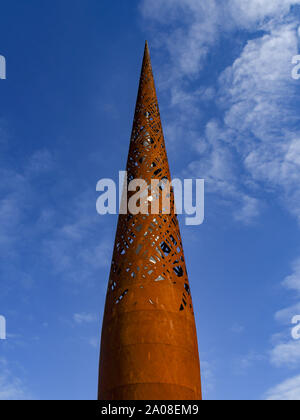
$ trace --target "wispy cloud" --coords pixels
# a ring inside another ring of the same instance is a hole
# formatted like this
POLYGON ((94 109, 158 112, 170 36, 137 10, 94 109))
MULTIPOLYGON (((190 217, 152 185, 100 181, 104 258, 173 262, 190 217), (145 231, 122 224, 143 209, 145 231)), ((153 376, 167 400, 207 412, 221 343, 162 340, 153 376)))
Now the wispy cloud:
POLYGON ((240 0, 220 1, 157 1, 154 6, 149 0, 143 0, 142 11, 144 17, 157 24, 156 29, 164 34, 162 38, 170 57, 168 69, 161 71, 161 86, 169 90, 170 108, 177 109, 179 117, 173 130, 167 126, 167 135, 179 138, 187 127, 195 127, 203 102, 209 99, 214 104, 218 118, 206 122, 204 132, 193 128, 191 147, 199 153, 199 158, 190 163, 189 173, 206 178, 208 191, 215 191, 234 203, 233 217, 238 221, 250 222, 258 216, 263 207, 259 193, 266 190, 276 192, 283 202, 300 221, 300 192, 298 183, 299 175, 299 145, 300 133, 295 132, 294 127, 300 120, 296 111, 297 87, 291 77, 291 58, 298 52, 297 18, 289 12, 292 5, 300 4, 299 0, 283 1, 268 1, 252 0, 246 3, 240 0), (256 32, 257 36, 246 43, 240 54, 229 67, 214 76, 217 81, 215 88, 204 85, 200 78, 207 55, 213 45, 227 32, 235 33, 240 29, 256 32), (194 78, 200 87, 195 90, 194 78), (207 91, 212 93, 207 97, 207 91))
POLYGON ((300 341, 296 341, 291 339, 287 342, 279 344, 274 347, 271 352, 271 363, 278 367, 283 367, 281 366, 292 368, 299 368, 300 362, 300 341))
POLYGON ((60 223, 55 223, 48 235, 42 242, 43 253, 50 261, 54 271, 64 276, 66 280, 77 283, 81 283, 88 280, 96 279, 100 269, 109 267, 111 257, 112 249, 111 239, 105 235, 105 230, 102 225, 102 236, 99 240, 96 227, 100 230, 101 221, 95 210, 95 197, 92 191, 84 191, 79 198, 77 198, 69 203, 70 208, 67 217, 62 219, 60 223))
POLYGON ((82 325, 80 324, 92 323, 96 321, 97 319, 96 315, 95 314, 87 313, 77 313, 75 314, 74 314, 73 318, 75 322, 76 323, 82 325))
MULTIPOLYGON (((215 368, 213 364, 213 363, 202 360, 201 363, 201 377, 203 385, 205 385, 205 390, 206 392, 210 392, 214 391, 216 382, 215 372, 215 368)), ((204 398, 208 398, 205 396, 204 394, 204 398)))
MULTIPOLYGON (((215 0, 200 2, 196 0, 158 0, 154 3, 148 0, 144 0, 141 5, 141 11, 144 17, 149 18, 155 21, 160 25, 166 25, 166 21, 173 28, 172 32, 169 32, 168 37, 164 38, 165 46, 171 57, 172 66, 171 79, 179 79, 182 75, 192 76, 198 72, 211 46, 216 42, 218 35, 217 26, 219 25, 222 11, 215 0), (176 26, 172 26, 175 22, 176 26)), ((159 28, 163 31, 165 28, 159 28)))
POLYGON ((32 397, 24 385, 21 379, 15 376, 12 372, 6 359, 1 358, 0 361, 1 372, 0 373, 0 400, 28 400, 32 399, 32 397))
POLYGON ((43 150, 38 150, 35 152, 33 154, 30 158, 26 163, 25 170, 26 175, 36 175, 40 176, 42 174, 50 171, 54 169, 55 167, 55 161, 53 156, 50 152, 50 151, 46 149, 41 149, 43 150))
MULTIPOLYGON (((300 315, 300 301, 288 307, 280 310, 275 315, 275 319, 282 324, 288 326, 287 332, 279 337, 279 341, 276 343, 271 351, 270 356, 271 363, 278 367, 285 366, 291 368, 299 368, 300 362, 300 341, 292 340, 291 331, 293 326, 292 323, 293 316, 300 315)), ((300 290, 300 268, 299 259, 292 265, 293 273, 286 277, 282 284, 285 288, 299 292, 300 290)))
MULTIPOLYGON (((1 182, 0 189, 0 259, 9 257, 5 265, 5 270, 9 269, 9 264, 14 272, 24 252, 24 244, 32 246, 36 255, 38 255, 44 266, 48 266, 53 273, 63 276, 65 280, 78 283, 97 278, 97 273, 100 268, 108 267, 112 249, 111 239, 105 237, 105 230, 102 226, 102 234, 100 240, 96 229, 102 222, 96 212, 95 206, 96 198, 94 185, 89 189, 72 193, 68 196, 63 209, 55 205, 56 195, 59 195, 59 186, 55 187, 58 191, 52 191, 55 200, 45 197, 46 192, 39 182, 40 178, 46 174, 48 184, 57 175, 55 169, 59 171, 59 163, 55 161, 52 153, 46 149, 34 152, 28 159, 24 160, 22 169, 17 169, 8 165, 0 169, 1 182)), ((24 266, 19 275, 24 276, 24 266)))
POLYGON ((299 133, 292 131, 296 123, 300 122, 295 105, 297 98, 297 90, 291 78, 290 71, 290 65, 291 57, 297 53, 297 33, 295 24, 288 24, 275 27, 267 34, 258 39, 249 41, 240 57, 234 63, 231 67, 227 68, 220 77, 223 95, 221 101, 231 104, 226 109, 224 120, 225 126, 234 134, 231 138, 231 142, 239 153, 244 168, 254 182, 262 183, 263 188, 272 188, 280 196, 280 191, 284 191, 285 203, 292 213, 299 217, 298 210, 291 199, 299 194, 299 185, 296 181, 300 175, 300 167, 298 163, 298 141, 299 133), (276 61, 276 66, 272 65, 276 61))
POLYGON ((171 62, 167 69, 172 71, 168 84, 184 76, 196 76, 203 67, 208 54, 213 46, 218 42, 222 34, 231 32, 238 29, 256 30, 265 28, 267 24, 275 20, 280 22, 288 13, 292 5, 300 4, 300 0, 250 0, 246 3, 242 0, 205 0, 201 2, 197 0, 158 0, 154 3, 150 0, 142 0, 140 9, 143 17, 155 24, 155 33, 163 33, 163 37, 156 36, 156 39, 160 39, 160 47, 165 47, 170 54, 171 62))
POLYGON ((275 319, 279 322, 285 325, 291 325, 291 321, 294 316, 298 314, 300 314, 300 302, 297 303, 289 307, 278 311, 275 315, 275 319))
POLYGON ((300 258, 296 260, 293 265, 293 272, 291 275, 287 276, 282 285, 288 289, 293 290, 300 292, 300 258))

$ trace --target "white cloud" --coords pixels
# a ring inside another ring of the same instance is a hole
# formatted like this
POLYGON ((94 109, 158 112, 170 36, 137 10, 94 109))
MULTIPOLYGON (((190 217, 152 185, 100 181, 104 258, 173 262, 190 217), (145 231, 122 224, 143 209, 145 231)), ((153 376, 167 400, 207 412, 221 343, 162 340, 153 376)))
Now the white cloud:
MULTIPOLYGON (((300 315, 300 302, 297 303, 287 308, 282 309, 275 314, 275 319, 282 324, 289 326, 289 329, 286 333, 278 334, 278 341, 274 346, 270 353, 270 362, 277 367, 299 368, 300 364, 300 340, 292 340, 292 329, 293 327, 292 320, 295 316, 300 315)), ((300 291, 300 261, 298 258, 293 265, 293 272, 291 275, 287 276, 282 285, 288 289, 300 291)))
POLYGON ((30 200, 32 197, 32 187, 24 175, 8 169, 0 168, 0 176, 2 181, 0 185, 0 248, 2 256, 13 255, 15 251, 14 246, 22 233, 22 223, 24 219, 26 209, 30 206, 30 200))
POLYGON ((249 0, 246 2, 243 0, 230 0, 228 4, 232 17, 234 18, 237 25, 246 27, 255 24, 264 22, 266 18, 270 18, 277 17, 281 18, 288 13, 292 5, 300 4, 300 0, 249 0))
POLYGON ((95 322, 97 319, 96 315, 95 314, 87 313, 75 313, 73 317, 74 321, 78 324, 91 323, 95 322))
POLYGON ((299 368, 300 364, 300 341, 293 340, 291 339, 290 341, 276 345, 271 352, 271 363, 277 367, 281 367, 283 366, 291 368, 299 368))
POLYGON ((221 130, 219 124, 215 121, 211 121, 206 125, 205 135, 196 146, 200 155, 200 159, 189 164, 185 174, 188 178, 191 174, 196 177, 205 179, 207 192, 217 193, 219 200, 222 196, 223 203, 233 204, 233 216, 235 220, 240 221, 247 224, 252 222, 258 215, 260 210, 261 204, 257 199, 244 192, 240 185, 241 180, 237 173, 233 147, 228 144, 229 129, 227 132, 221 130))
MULTIPOLYGON (((24 164, 24 170, 17 170, 4 164, 0 169, 0 176, 1 180, 0 189, 0 248, 2 256, 10 256, 15 255, 17 246, 28 236, 28 221, 27 217, 29 212, 38 212, 41 206, 40 202, 41 198, 35 189, 32 179, 33 175, 38 176, 46 170, 49 170, 52 166, 52 156, 50 152, 46 150, 36 151, 24 164)), ((35 226, 31 226, 30 238, 31 237, 35 226)))
POLYGON ((0 400, 27 400, 32 399, 28 392, 25 388, 23 382, 18 377, 14 376, 9 367, 7 360, 2 358, 0 361, 1 372, 0 373, 0 400))
POLYGON ((111 243, 107 241, 105 241, 97 245, 96 244, 94 248, 87 249, 83 249, 79 254, 79 255, 82 259, 84 263, 88 264, 91 266, 98 268, 108 267, 111 261, 112 254, 111 256, 112 250, 111 243))
POLYGON ((199 86, 196 90, 187 77, 198 78, 201 74, 207 54, 224 33, 238 29, 264 30, 246 43, 239 57, 220 75, 217 87, 209 98, 215 102, 223 116, 218 120, 207 121, 205 132, 193 132, 193 149, 199 152, 199 159, 195 159, 189 166, 189 172, 204 177, 208 184, 208 190, 217 192, 235 203, 234 219, 248 223, 256 218, 260 211, 261 206, 258 199, 259 185, 264 192, 268 190, 275 192, 300 222, 300 189, 298 181, 300 174, 300 132, 291 132, 300 120, 297 111, 297 87, 291 77, 291 58, 298 52, 297 20, 293 15, 287 16, 292 5, 300 4, 300 0, 251 0, 247 2, 240 0, 220 1, 174 0, 170 1, 158 0, 154 3, 149 0, 143 0, 141 9, 144 17, 157 24, 156 28, 163 36, 156 37, 162 40, 170 55, 169 65, 160 71, 161 86, 169 89, 171 101, 171 109, 177 110, 176 126, 166 131, 168 137, 179 138, 187 127, 195 125, 200 116, 201 98, 210 86, 199 86))
POLYGON ((142 1, 141 9, 142 13, 145 18, 150 18, 161 24, 171 24, 176 20, 177 26, 165 39, 165 45, 169 52, 176 66, 172 71, 172 79, 183 74, 190 76, 198 72, 199 67, 203 65, 203 61, 212 45, 216 42, 218 35, 216 29, 220 22, 221 15, 221 11, 217 4, 216 0, 212 0, 201 2, 197 0, 157 0, 153 2, 149 0, 142 1))
POLYGON ((166 47, 171 57, 172 65, 169 69, 170 82, 183 75, 192 76, 196 75, 203 66, 208 53, 213 45, 217 43, 222 33, 238 29, 258 29, 266 26, 271 19, 282 19, 289 11, 292 5, 300 4, 300 0, 247 0, 216 0, 169 0, 143 0, 140 7, 143 17, 157 24, 155 28, 156 33, 163 32, 164 36, 155 38, 162 39, 161 43, 166 47), (167 37, 164 31, 168 26, 167 37), (170 78, 170 69, 172 74, 170 78))
POLYGON ((82 283, 90 280, 93 281, 99 276, 100 269, 109 269, 112 253, 112 247, 111 240, 106 236, 103 227, 99 225, 103 222, 96 213, 95 206, 95 196, 89 191, 83 193, 74 200, 70 200, 67 218, 62 219, 61 223, 56 222, 47 236, 42 239, 42 250, 43 254, 52 265, 53 271, 63 276, 65 280, 75 283, 82 283), (102 235, 100 239, 97 233, 102 228, 102 235))
POLYGON ((42 149, 44 150, 39 150, 35 151, 28 161, 26 166, 25 171, 27 175, 40 175, 53 169, 55 165, 53 155, 46 149, 42 149))
POLYGON ((292 318, 296 315, 300 314, 300 302, 296 304, 287 308, 283 309, 279 311, 275 314, 275 318, 277 321, 282 323, 285 324, 291 325, 292 318))
POLYGON ((300 258, 296 260, 293 265, 293 273, 287 277, 286 278, 283 283, 283 285, 287 288, 291 290, 295 290, 298 292, 300 292, 300 258))
POLYGON ((231 140, 244 163, 244 168, 249 174, 253 180, 262 183, 264 189, 270 187, 280 195, 283 190, 284 202, 294 215, 297 210, 289 198, 300 192, 298 180, 300 176, 297 135, 289 133, 289 128, 300 121, 294 103, 297 97, 295 87, 290 76, 290 59, 297 50, 297 37, 294 25, 282 25, 260 38, 248 42, 241 55, 220 77, 220 83, 223 94, 222 101, 231 104, 226 110, 224 121, 226 126, 230 128, 235 134, 231 140))
MULTIPOLYGON (((252 181, 260 183, 264 192, 270 189, 277 193, 281 200, 300 221, 300 208, 296 198, 300 196, 300 187, 298 182, 300 175, 299 154, 297 133, 290 133, 290 128, 300 121, 296 109, 295 102, 297 98, 295 86, 290 76, 290 60, 297 50, 297 38, 295 26, 291 25, 280 25, 262 37, 248 42, 239 58, 229 67, 224 71, 219 80, 221 97, 219 102, 224 109, 224 132, 230 130, 231 136, 225 136, 238 153, 243 172, 247 174, 252 181)), ((254 216, 258 214, 259 203, 249 192, 241 214, 248 212, 254 216)), ((238 187, 240 191, 247 184, 243 183, 238 187)))
POLYGON ((273 388, 269 390, 266 394, 265 399, 268 400, 283 401, 287 401, 300 400, 300 376, 296 376, 287 380, 273 388))
MULTIPOLYGON (((215 384, 216 380, 215 375, 215 369, 214 365, 210 362, 203 360, 201 360, 201 379, 203 388, 203 392, 205 387, 206 393, 213 391, 215 388, 215 384)), ((208 398, 205 396, 204 394, 204 398, 208 398)))
POLYGON ((242 198, 242 206, 235 212, 234 217, 237 221, 242 221, 247 224, 247 223, 251 223, 252 221, 256 219, 260 212, 260 201, 256 198, 245 195, 242 198))
POLYGON ((99 347, 100 341, 99 343, 99 338, 100 337, 97 336, 89 338, 88 343, 89 341, 90 346, 95 349, 98 349, 99 347))
MULTIPOLYGON (((76 190, 76 195, 70 194, 63 209, 55 204, 55 200, 49 200, 48 190, 41 189, 39 179, 46 171, 49 181, 55 164, 52 154, 46 150, 41 150, 33 153, 28 159, 23 161, 23 170, 17 170, 7 163, 5 167, 0 167, 0 176, 2 181, 0 185, 0 260, 5 258, 6 264, 1 264, 1 276, 8 279, 12 277, 18 281, 19 285, 27 288, 34 284, 34 277, 24 271, 25 267, 18 264, 25 252, 24 244, 33 246, 36 255, 47 269, 56 276, 74 284, 89 281, 95 281, 99 275, 99 269, 109 268, 112 250, 111 239, 107 239, 101 220, 95 210, 95 195, 92 190, 80 192, 76 190), (102 227, 102 233, 100 239, 98 233, 102 227)), ((58 184, 56 192, 52 189, 51 194, 60 194, 58 184)), ((70 192, 65 189, 62 193, 65 195, 70 192)), ((11 284, 7 283, 7 287, 11 289, 11 284)))

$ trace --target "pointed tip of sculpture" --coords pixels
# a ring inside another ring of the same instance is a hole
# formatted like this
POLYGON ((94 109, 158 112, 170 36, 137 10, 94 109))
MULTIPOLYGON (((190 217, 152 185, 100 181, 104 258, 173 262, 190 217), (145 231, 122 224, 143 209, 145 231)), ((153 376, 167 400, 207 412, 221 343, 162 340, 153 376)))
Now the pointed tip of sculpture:
POLYGON ((145 53, 147 53, 147 55, 150 55, 149 49, 149 45, 147 39, 145 42, 145 53))

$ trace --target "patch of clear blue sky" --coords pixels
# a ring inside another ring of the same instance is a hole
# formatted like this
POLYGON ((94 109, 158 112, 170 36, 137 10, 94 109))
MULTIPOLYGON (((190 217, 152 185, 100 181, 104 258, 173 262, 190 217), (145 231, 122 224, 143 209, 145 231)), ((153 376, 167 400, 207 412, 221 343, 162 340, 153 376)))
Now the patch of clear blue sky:
MULTIPOLYGON (((144 43, 146 37, 152 45, 155 34, 142 25, 137 1, 79 0, 28 1, 14 0, 1 3, 0 30, 0 53, 7 58, 7 81, 0 81, 1 168, 15 176, 5 179, 7 186, 0 199, 6 199, 14 190, 20 200, 21 216, 8 230, 12 240, 12 248, 2 247, 0 275, 0 313, 7 317, 8 340, 0 343, 0 357, 8 362, 12 380, 19 378, 26 393, 36 399, 95 399, 97 391, 97 373, 101 322, 117 218, 108 215, 104 221, 95 215, 96 183, 99 178, 117 178, 119 171, 125 168, 144 43), (90 270, 77 257, 86 246, 90 250, 104 243, 107 262, 90 270), (81 219, 84 212, 84 240, 74 248, 72 241, 61 237, 61 229, 81 219), (30 163, 38 150, 46 154, 46 170, 30 171, 30 163), (73 319, 74 313, 88 313, 97 315, 97 322, 76 324, 73 319), (55 247, 66 263, 57 270, 53 255, 55 247), (15 174, 25 178, 16 189, 15 174)), ((286 378, 284 372, 275 370, 266 358, 270 337, 274 332, 274 315, 287 297, 278 286, 288 272, 291 260, 299 254, 299 242, 296 224, 285 211, 274 205, 265 210, 255 225, 244 226, 233 221, 229 211, 222 210, 214 204, 214 196, 209 194, 206 201, 206 221, 202 227, 182 227, 182 232, 192 288, 198 328, 201 359, 209 364, 214 379, 204 376, 204 394, 208 399, 260 398, 266 390, 286 378), (250 353, 256 362, 244 371, 238 361, 250 353), (235 324, 245 327, 239 334, 231 331, 235 324)), ((224 40, 214 55, 218 60, 208 60, 208 67, 202 76, 211 85, 213 68, 216 75, 235 58, 244 42, 243 33, 232 50, 233 39, 224 40), (226 59, 222 59, 226 46, 226 59)), ((179 143, 168 152, 172 172, 178 174, 185 168, 189 157, 179 143)), ((161 55, 152 49, 153 68, 157 79, 160 71, 161 55)), ((158 86, 163 122, 167 115, 167 99, 158 86)), ((17 219, 16 210, 11 210, 10 218, 17 219)), ((211 118, 213 110, 208 109, 207 120, 211 118)))

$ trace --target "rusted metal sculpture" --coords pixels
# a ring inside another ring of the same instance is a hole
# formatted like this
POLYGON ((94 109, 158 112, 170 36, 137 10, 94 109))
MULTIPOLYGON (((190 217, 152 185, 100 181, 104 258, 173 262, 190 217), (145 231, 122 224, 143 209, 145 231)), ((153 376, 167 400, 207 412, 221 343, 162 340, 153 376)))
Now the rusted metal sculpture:
MULTIPOLYGON (((120 214, 117 231, 110 277, 108 287, 102 332, 99 381, 99 400, 201 400, 200 366, 196 331, 191 294, 186 268, 178 221, 174 209, 174 194, 171 187, 171 205, 170 214, 132 214, 120 214)), ((144 179, 149 186, 152 179, 171 180, 148 47, 146 43, 127 166, 128 179, 127 183, 134 179, 144 179)), ((159 192, 163 195, 163 186, 159 183, 159 192)))

